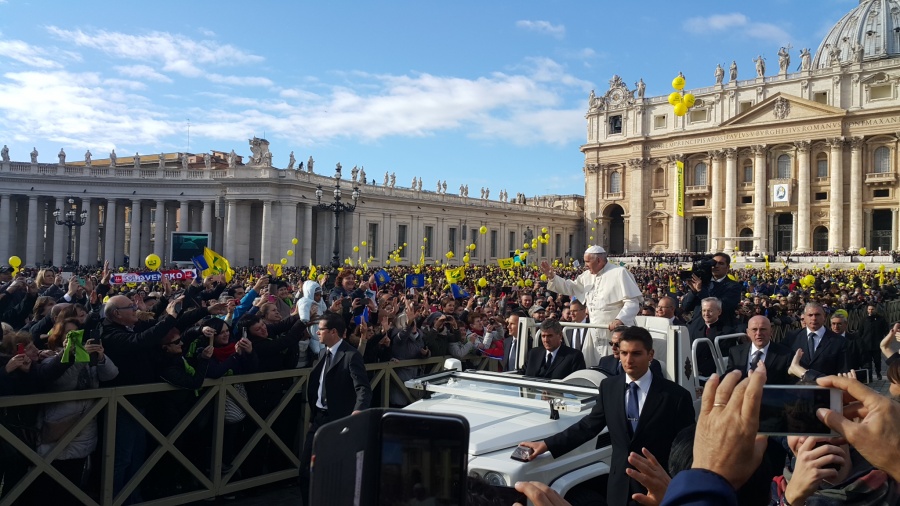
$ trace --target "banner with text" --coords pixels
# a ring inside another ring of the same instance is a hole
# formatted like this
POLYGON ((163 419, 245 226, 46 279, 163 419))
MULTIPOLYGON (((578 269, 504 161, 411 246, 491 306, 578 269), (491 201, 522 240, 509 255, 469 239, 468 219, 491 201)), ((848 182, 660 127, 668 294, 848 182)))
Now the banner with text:
POLYGON ((684 193, 685 189, 684 182, 684 165, 682 161, 676 161, 677 169, 677 186, 675 190, 677 198, 677 216, 684 217, 684 199, 685 195, 684 193))
POLYGON ((116 273, 112 275, 110 280, 111 284, 143 283, 146 282, 159 282, 163 274, 171 281, 192 280, 196 277, 196 273, 194 269, 175 269, 158 272, 126 273, 116 273))

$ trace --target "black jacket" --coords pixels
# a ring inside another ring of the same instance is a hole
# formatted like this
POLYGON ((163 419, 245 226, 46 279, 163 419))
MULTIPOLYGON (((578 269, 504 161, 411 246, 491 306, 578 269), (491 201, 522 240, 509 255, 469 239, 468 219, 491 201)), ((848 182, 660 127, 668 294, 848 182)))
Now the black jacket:
POLYGON ((682 300, 682 307, 685 313, 693 312, 692 321, 701 318, 701 304, 702 300, 708 297, 715 297, 721 300, 723 313, 720 318, 725 320, 726 323, 731 323, 735 316, 735 312, 740 302, 743 290, 743 285, 739 282, 733 280, 727 277, 721 282, 711 282, 703 285, 698 293, 688 290, 682 300))
POLYGON ((587 368, 586 367, 583 354, 580 350, 576 350, 567 346, 561 345, 559 348, 553 361, 548 368, 544 367, 544 363, 548 351, 543 347, 532 348, 527 354, 526 361, 522 370, 526 376, 539 377, 553 379, 563 379, 573 372, 587 368))
POLYGON ((808 329, 802 328, 794 334, 791 344, 792 355, 799 349, 805 351, 800 363, 803 368, 814 370, 824 375, 832 375, 849 371, 847 351, 847 339, 829 330, 826 330, 812 358, 810 358, 808 350, 808 329))
MULTIPOLYGON (((790 348, 779 343, 770 342, 764 362, 766 367, 767 379, 766 383, 770 385, 784 385, 796 383, 796 378, 791 378, 788 372, 793 356, 790 348)), ((728 363, 726 369, 726 373, 736 370, 740 371, 743 377, 747 377, 747 372, 750 356, 751 343, 744 343, 731 348, 728 357, 728 363)))
MULTIPOLYGON (((329 419, 334 420, 351 415, 353 411, 368 409, 371 403, 372 392, 362 356, 349 342, 343 340, 334 352, 329 369, 324 374, 329 419)), ((307 396, 311 410, 316 413, 320 410, 317 406, 320 379, 326 360, 327 347, 323 346, 317 362, 310 373, 308 384, 307 396)))

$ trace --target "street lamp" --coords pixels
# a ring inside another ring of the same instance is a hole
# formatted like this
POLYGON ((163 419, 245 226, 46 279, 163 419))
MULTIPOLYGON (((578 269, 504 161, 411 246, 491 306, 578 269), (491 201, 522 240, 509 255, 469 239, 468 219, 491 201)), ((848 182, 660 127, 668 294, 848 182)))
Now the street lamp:
POLYGON ((339 215, 345 212, 354 212, 360 195, 360 190, 358 186, 354 186, 351 196, 352 204, 346 203, 341 200, 342 195, 341 184, 341 165, 338 163, 335 170, 334 180, 333 201, 323 203, 322 198, 324 194, 323 189, 321 184, 317 185, 316 193, 317 205, 320 210, 331 210, 334 214, 334 238, 333 253, 331 265, 336 269, 340 266, 339 257, 339 215))
POLYGON ((86 222, 88 214, 87 210, 83 210, 80 214, 76 214, 75 207, 75 200, 72 198, 68 198, 68 210, 63 213, 58 207, 53 214, 57 225, 66 226, 68 230, 67 241, 67 256, 66 265, 74 265, 74 260, 72 251, 73 235, 73 228, 77 228, 83 226, 86 222))

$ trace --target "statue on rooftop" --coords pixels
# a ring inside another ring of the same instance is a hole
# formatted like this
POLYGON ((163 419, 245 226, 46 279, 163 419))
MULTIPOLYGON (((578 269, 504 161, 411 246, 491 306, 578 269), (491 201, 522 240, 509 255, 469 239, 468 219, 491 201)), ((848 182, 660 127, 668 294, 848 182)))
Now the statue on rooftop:
MULTIPOLYGON (((236 160, 237 156, 234 150, 232 149, 229 154, 228 153, 227 160, 228 168, 235 168, 236 166, 236 160)), ((161 156, 160 161, 161 165, 162 163, 162 155, 159 156, 161 156)))
POLYGON ((62 147, 58 155, 59 161, 59 165, 65 165, 66 157, 66 153, 65 153, 63 148, 62 147))
POLYGON ((642 99, 644 98, 645 90, 646 87, 644 82, 643 81, 641 77, 638 82, 634 83, 636 84, 636 89, 637 97, 638 99, 642 99))
POLYGON ((287 170, 293 170, 296 162, 295 156, 293 151, 291 151, 289 157, 289 162, 287 168, 287 170))
POLYGON ((737 80, 738 72, 738 68, 735 60, 733 60, 731 65, 730 68, 730 83, 731 81, 735 81, 737 80))
POLYGON ((3 162, 9 162, 9 149, 7 145, 4 145, 2 149, 0 149, 0 160, 1 158, 3 162))
POLYGON ((366 173, 363 166, 360 167, 359 177, 360 183, 364 185, 368 182, 367 181, 366 173))
POLYGON ((38 154, 39 154, 35 147, 33 147, 33 151, 30 153, 31 159, 31 163, 34 164, 38 163, 38 154))
POLYGON ((782 46, 777 53, 779 57, 779 73, 783 74, 787 73, 790 62, 790 57, 789 50, 793 47, 789 45, 786 47, 782 46))
POLYGON ((715 81, 717 85, 721 85, 723 83, 724 75, 724 68, 720 65, 722 64, 717 64, 715 71, 715 81))
POLYGON ((140 167, 140 156, 138 152, 136 152, 133 158, 133 168, 135 169, 139 169, 140 167))
POLYGON ((766 68, 765 65, 765 58, 758 54, 758 57, 753 59, 756 65, 757 77, 764 77, 766 68))
POLYGON ((158 154, 158 168, 161 169, 165 169, 165 157, 163 153, 158 154))
POLYGON ((210 171, 211 167, 211 161, 212 163, 211 157, 209 153, 205 153, 203 157, 205 169, 210 171))
POLYGON ((91 150, 87 150, 84 156, 84 160, 86 168, 87 167, 91 167, 92 161, 92 155, 90 151, 91 150))
POLYGON ((358 182, 357 181, 359 170, 358 168, 355 164, 351 170, 351 181, 354 183, 358 182))
POLYGON ((396 183, 396 175, 395 173, 391 173, 390 178, 390 182, 389 184, 390 188, 394 188, 396 183))
POLYGON ((387 170, 384 175, 383 186, 386 187, 388 186, 389 178, 389 174, 387 170))
POLYGON ((800 69, 802 71, 807 71, 810 69, 811 57, 809 48, 804 48, 801 50, 800 57, 801 58, 800 69))
POLYGON ((313 173, 314 171, 314 160, 312 156, 310 156, 307 162, 307 172, 309 173, 313 173))

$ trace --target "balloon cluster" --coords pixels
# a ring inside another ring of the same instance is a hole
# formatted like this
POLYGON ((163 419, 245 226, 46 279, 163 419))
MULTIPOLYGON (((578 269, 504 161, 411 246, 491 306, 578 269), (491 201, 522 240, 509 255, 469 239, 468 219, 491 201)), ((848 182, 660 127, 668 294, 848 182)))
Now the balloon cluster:
POLYGON ((18 273, 20 271, 20 267, 22 263, 21 259, 18 256, 14 255, 8 259, 8 263, 13 269, 12 277, 15 277, 18 273))
POLYGON ((680 117, 685 115, 695 102, 695 98, 693 94, 689 93, 685 94, 683 90, 686 84, 683 76, 680 74, 672 80, 672 86, 676 91, 671 93, 668 97, 668 102, 673 106, 675 115, 680 117))
MULTIPOLYGON (((286 252, 287 257, 290 257, 294 255, 294 250, 289 248, 286 252)), ((289 260, 285 257, 283 257, 280 262, 283 265, 287 265, 289 260)), ((300 241, 296 238, 292 238, 291 242, 295 247, 299 242, 300 241)))

